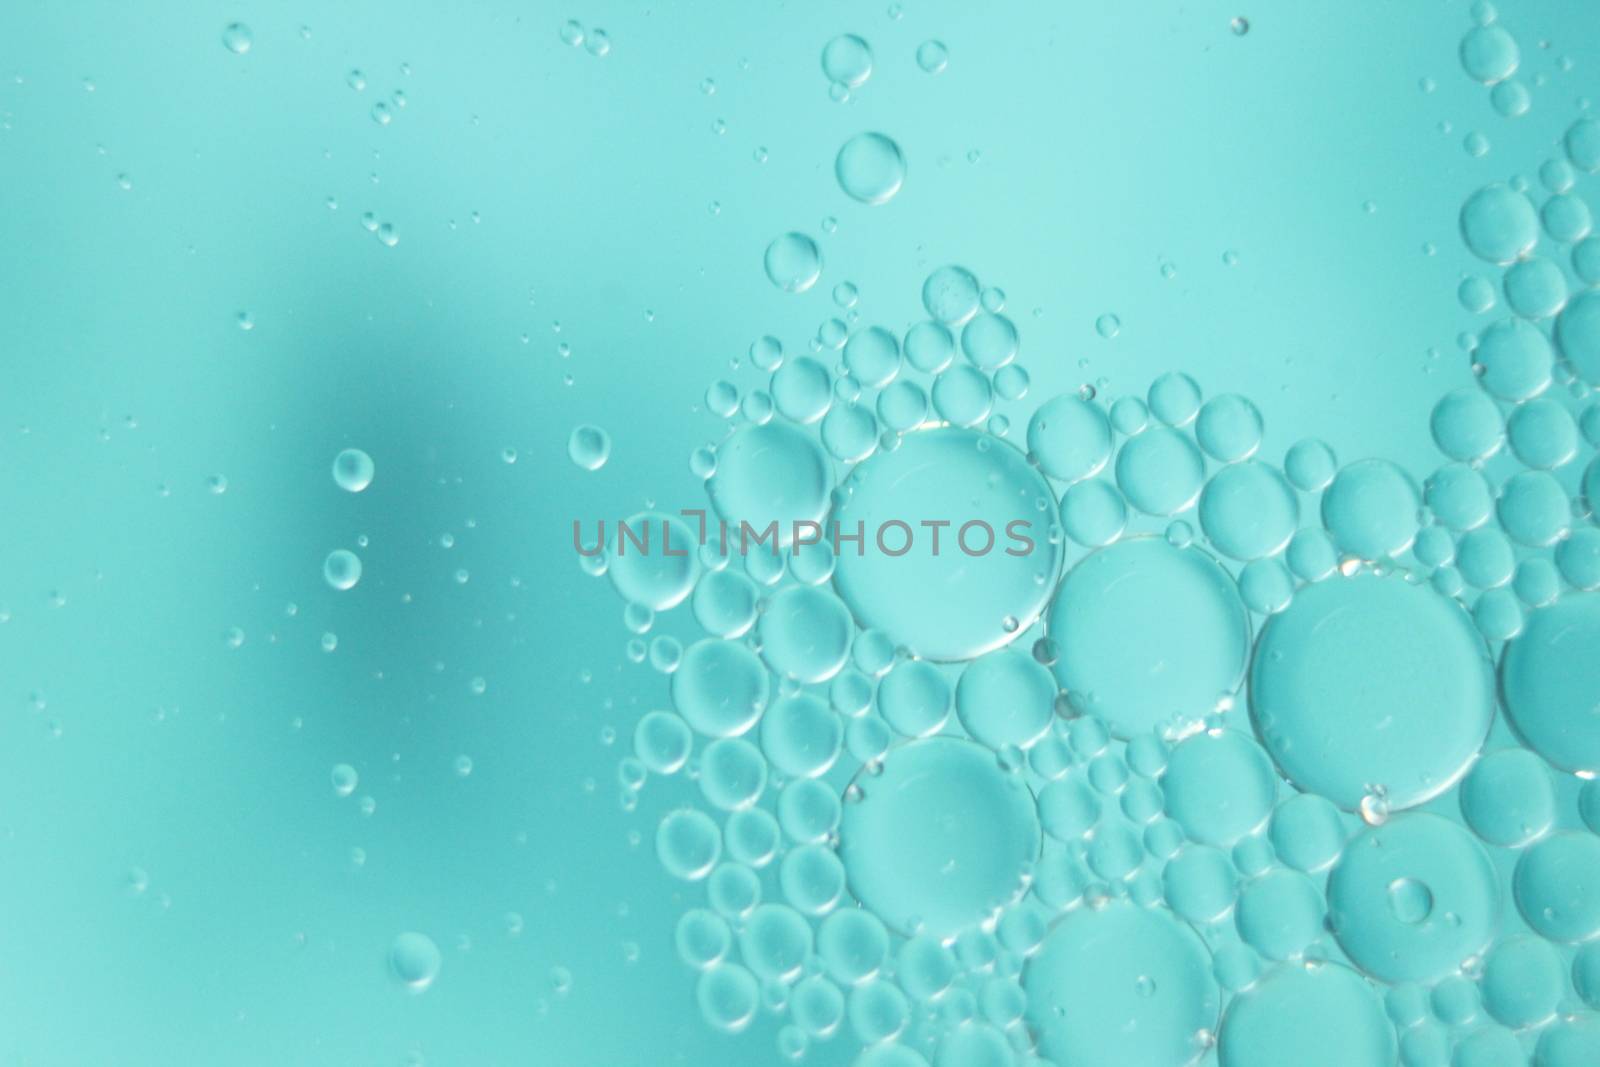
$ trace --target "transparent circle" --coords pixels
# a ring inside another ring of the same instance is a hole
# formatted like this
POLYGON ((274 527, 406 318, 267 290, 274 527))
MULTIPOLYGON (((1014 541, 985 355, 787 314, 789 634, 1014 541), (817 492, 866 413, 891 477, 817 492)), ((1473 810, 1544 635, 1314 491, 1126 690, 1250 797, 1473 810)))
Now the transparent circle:
POLYGON ((1257 733, 1284 773, 1301 789, 1324 795, 1347 810, 1356 810, 1366 795, 1381 788, 1392 811, 1422 803, 1448 788, 1467 768, 1487 734, 1495 709, 1492 667, 1484 644, 1460 605, 1399 576, 1360 575, 1326 580, 1300 590, 1287 610, 1267 621, 1257 648, 1251 678, 1251 712, 1257 733))
POLYGON ((1218 1035, 1218 1061, 1221 1067, 1283 1067, 1389 1067, 1397 1061, 1397 1039, 1375 988, 1348 967, 1332 962, 1315 965, 1285 964, 1261 979, 1255 986, 1231 1002, 1218 1035))
POLYGON ((1063 394, 1039 406, 1030 419, 1027 431, 1027 443, 1030 456, 1048 476, 1071 483, 1091 477, 1101 471, 1109 460, 1112 444, 1110 423, 1099 406, 1074 394, 1063 394))
POLYGON ((332 472, 335 483, 346 492, 357 493, 364 491, 371 483, 375 475, 375 463, 367 453, 359 449, 352 448, 343 450, 335 457, 332 467, 332 472))
POLYGON ((854 631, 849 612, 832 592, 815 586, 795 585, 781 590, 770 599, 760 617, 759 630, 762 658, 779 676, 810 684, 828 681, 842 669, 847 659, 854 631))
POLYGON ((835 161, 835 175, 840 186, 847 195, 862 203, 876 205, 887 203, 902 187, 906 174, 906 164, 900 148, 894 140, 882 133, 864 132, 853 137, 840 148, 835 161))
POLYGON ((1214 1029, 1220 1008, 1220 994, 1204 944, 1194 932, 1166 912, 1115 901, 1098 908, 1079 908, 1069 913, 1054 928, 1024 970, 1023 981, 1028 997, 1027 1017, 1045 1055, 1057 1063, 1088 1067, 1124 1067, 1135 1064, 1157 1067, 1181 1067, 1200 1058, 1206 1049, 1200 1033, 1214 1029))
POLYGON ((405 932, 398 935, 391 944, 388 955, 389 968, 394 977, 413 993, 421 993, 430 987, 436 979, 442 966, 442 955, 436 943, 425 934, 414 932, 405 932))
POLYGON ((765 272, 773 285, 787 292, 798 293, 808 290, 817 282, 822 269, 822 256, 814 240, 802 233, 790 232, 776 238, 769 244, 764 257, 765 272))
POLYGON ((968 741, 945 737, 909 742, 890 751, 879 774, 859 776, 855 784, 860 796, 845 805, 839 847, 853 893, 890 927, 904 934, 919 932, 947 938, 979 923, 1012 901, 1025 889, 1027 874, 1039 855, 1041 835, 1033 797, 1021 779, 1002 770, 993 753, 968 741))
POLYGON ((1521 853, 1513 878, 1513 892, 1519 911, 1532 929, 1549 940, 1560 942, 1583 942, 1600 933, 1600 836, 1582 831, 1564 831, 1548 836, 1521 853))
POLYGON ((686 722, 701 734, 712 737, 737 736, 749 730, 761 715, 767 704, 770 684, 768 673, 754 653, 744 646, 730 641, 706 639, 689 646, 672 676, 671 689, 674 705, 686 722))
POLYGON ((1499 451, 1505 440, 1505 424, 1497 404, 1480 390, 1472 388, 1461 388, 1445 394, 1435 406, 1431 415, 1430 426, 1435 443, 1444 454, 1455 460, 1467 462, 1484 460, 1499 451))
POLYGON ((1420 526, 1418 515, 1422 503, 1420 493, 1409 475, 1395 464, 1379 459, 1366 459, 1348 465, 1340 471, 1323 495, 1321 505, 1322 521, 1341 549, 1367 560, 1379 560, 1399 555, 1411 546, 1420 526))
POLYGON ((1199 514, 1201 525, 1209 541, 1222 554, 1238 560, 1252 560, 1274 555, 1286 547, 1295 531, 1299 516, 1299 502, 1294 491, 1275 468, 1256 461, 1247 460, 1224 467, 1208 481, 1200 497, 1199 514))
POLYGON ((1162 784, 1166 812, 1183 827, 1190 839, 1206 844, 1228 847, 1266 823, 1276 797, 1277 778, 1271 762, 1252 737, 1238 731, 1222 729, 1194 734, 1172 749, 1162 784))
POLYGON ((641 605, 655 612, 665 611, 682 602, 693 591, 698 573, 698 546, 695 536, 681 520, 665 514, 646 512, 631 516, 616 533, 616 540, 609 545, 607 575, 625 603, 641 605))
POLYGON ((1212 557, 1196 547, 1178 548, 1159 537, 1129 538, 1084 557, 1065 577, 1047 616, 1048 634, 1058 653, 1052 668, 1057 680, 1084 712, 1097 716, 1119 737, 1131 737, 1171 723, 1199 721, 1237 688, 1243 676, 1250 643, 1249 619, 1231 577, 1212 557))
POLYGON ((1126 441, 1118 452, 1115 468, 1116 483, 1130 504, 1144 513, 1160 516, 1174 515, 1191 507, 1199 496, 1204 481, 1204 465, 1200 452, 1185 434, 1167 427, 1152 427, 1126 441))
POLYGON ((1504 184, 1491 184, 1480 189, 1467 199, 1460 212, 1460 228, 1465 243, 1474 254, 1492 263, 1509 264, 1531 251, 1537 243, 1539 228, 1538 216, 1530 200, 1523 194, 1504 184))
MULTIPOLYGON (((827 510, 832 477, 828 459, 814 441, 803 432, 780 423, 743 427, 721 444, 717 471, 706 483, 715 512, 727 526, 731 546, 746 540, 743 530, 747 524, 754 538, 776 523, 777 546, 784 547, 793 541, 796 523, 820 521, 827 510)), ((755 553, 767 550, 763 545, 754 545, 755 553)), ((708 531, 708 539, 721 541, 708 531)))
POLYGON ((1008 643, 1041 614, 1059 568, 1061 549, 1046 536, 1055 505, 1049 486, 1014 447, 978 432, 945 427, 908 434, 896 450, 878 453, 856 467, 841 490, 841 500, 830 519, 842 534, 863 533, 861 548, 841 542, 834 580, 838 591, 860 625, 881 630, 922 657, 941 661, 970 659, 1008 643))
POLYGON ((1555 794, 1548 770, 1540 758, 1526 749, 1511 748, 1497 751, 1481 758, 1463 781, 1460 792, 1460 805, 1465 822, 1479 837, 1491 844, 1506 847, 1519 847, 1544 834, 1554 823, 1556 812, 1555 794))
POLYGON ((1393 817, 1381 826, 1369 828, 1352 840, 1328 879, 1329 926, 1352 961, 1374 977, 1387 982, 1428 982, 1455 972, 1469 958, 1483 951, 1494 937, 1499 917, 1500 895, 1495 869, 1483 847, 1456 823, 1433 814, 1412 812, 1393 817))

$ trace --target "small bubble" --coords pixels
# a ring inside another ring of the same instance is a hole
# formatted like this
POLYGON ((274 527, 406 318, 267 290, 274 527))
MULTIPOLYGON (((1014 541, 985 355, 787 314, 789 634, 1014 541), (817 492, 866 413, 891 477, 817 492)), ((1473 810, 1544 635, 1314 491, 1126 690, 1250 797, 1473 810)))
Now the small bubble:
POLYGON ((1250 23, 1247 17, 1240 16, 1234 16, 1230 22, 1230 28, 1233 34, 1237 36, 1243 36, 1249 33, 1250 27, 1250 23))
POLYGON ((942 73, 948 66, 948 51, 943 42, 935 39, 930 39, 919 46, 916 52, 916 61, 919 67, 926 73, 936 75, 942 73))
POLYGON ((241 22, 235 22, 227 25, 222 32, 221 39, 224 47, 235 54, 242 55, 249 51, 253 42, 253 35, 250 27, 241 22))

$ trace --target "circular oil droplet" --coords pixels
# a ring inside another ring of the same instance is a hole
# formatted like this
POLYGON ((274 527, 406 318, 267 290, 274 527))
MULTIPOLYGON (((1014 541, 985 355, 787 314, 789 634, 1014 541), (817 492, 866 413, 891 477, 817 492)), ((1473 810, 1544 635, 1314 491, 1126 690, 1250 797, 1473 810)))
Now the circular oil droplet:
POLYGON ((924 306, 932 318, 950 327, 961 326, 976 313, 980 306, 980 290, 977 278, 969 271, 957 265, 949 265, 933 271, 924 282, 922 297, 924 306))
POLYGON ((1430 419, 1430 427, 1433 438, 1440 451, 1452 459, 1464 462, 1480 461, 1498 452, 1505 440, 1505 422, 1496 403, 1479 389, 1464 387, 1445 394, 1434 407, 1430 419))
POLYGON ((425 934, 414 932, 403 932, 392 941, 388 956, 389 966, 392 974, 411 992, 420 993, 429 988, 437 977, 442 965, 442 955, 436 943, 425 934))
POLYGON ((1600 661, 1600 594, 1569 594, 1553 605, 1533 611, 1523 632, 1508 644, 1502 659, 1501 682, 1507 713, 1520 736, 1552 765, 1562 770, 1587 775, 1600 774, 1600 661))
POLYGON ((844 732, 839 716, 820 700, 807 694, 798 694, 778 701, 764 714, 761 725, 761 746, 764 754, 779 773, 792 778, 809 778, 824 774, 833 764, 842 749, 844 732))
POLYGON ((358 556, 346 549, 336 549, 329 553, 324 562, 323 573, 328 585, 337 590, 343 591, 351 589, 359 582, 362 572, 362 563, 358 556))
POLYGON ((760 987, 754 975, 737 964, 717 963, 702 972, 696 984, 696 1002, 702 1017, 712 1027, 726 1032, 737 1033, 749 1025, 760 1005, 760 987))
POLYGON ((615 589, 627 604, 636 604, 657 612, 668 610, 685 600, 693 589, 698 570, 698 547, 693 535, 683 522, 671 516, 648 512, 635 515, 624 521, 616 533, 616 539, 608 544, 607 573, 615 589))
POLYGON ((840 536, 834 585, 860 625, 885 631, 895 642, 930 660, 968 660, 1008 643, 1040 616, 1059 570, 1061 546, 1046 537, 1055 504, 1049 486, 1013 446, 976 431, 942 428, 908 434, 893 451, 878 452, 852 470, 826 528, 840 536), (863 540, 853 543, 842 540, 859 532, 863 540))
POLYGON ((1322 497, 1321 511, 1324 524, 1340 548, 1367 560, 1379 560, 1400 555, 1412 545, 1420 526, 1418 515, 1422 501, 1416 485, 1404 470, 1386 460, 1368 459, 1350 464, 1340 471, 1322 497))
POLYGON ((1486 85, 1494 85, 1509 77, 1516 71, 1520 58, 1518 45, 1510 33, 1497 23, 1476 26, 1464 36, 1460 44, 1459 55, 1464 70, 1472 78, 1486 85))
POLYGON ((1206 485, 1200 498, 1199 515, 1202 528, 1213 546, 1221 553, 1235 559, 1248 561, 1274 555, 1285 548, 1294 534, 1299 516, 1299 503, 1294 491, 1275 468, 1252 459, 1222 468, 1206 485))
POLYGON ((859 776, 851 789, 855 799, 845 805, 839 847, 852 892, 890 927, 904 934, 919 932, 945 938, 977 925, 1023 892, 1028 871, 1039 855, 1041 834, 1033 796, 1019 776, 1007 773, 989 750, 965 740, 943 737, 907 743, 890 751, 879 773, 859 776))
POLYGON ((1014 323, 1004 315, 984 310, 968 321, 961 333, 961 346, 963 353, 973 366, 982 371, 991 372, 1011 363, 1018 351, 1019 337, 1014 323))
POLYGON ((1201 1058, 1206 1048, 1196 1035, 1215 1028, 1221 998, 1205 946, 1197 935, 1167 912, 1116 901, 1099 908, 1075 908, 1055 926, 1022 974, 1028 1002, 1027 1017, 1044 1053, 1054 1062, 1082 1067, 1182 1067, 1201 1058))
POLYGON ((1030 456, 1048 476, 1070 483, 1077 482, 1099 473, 1109 461, 1112 445, 1111 427, 1108 418, 1099 406, 1074 394, 1063 394, 1052 399, 1035 410, 1027 429, 1027 443, 1030 456))
POLYGON ((1116 459, 1115 474, 1117 485, 1130 504, 1146 514, 1161 516, 1174 515, 1191 507, 1200 495, 1204 478, 1204 463, 1199 451, 1185 434, 1168 426, 1148 428, 1123 444, 1116 459))
POLYGON ((1474 356, 1483 388, 1498 399, 1519 403, 1537 396, 1549 386, 1552 378, 1552 354, 1550 342, 1538 327, 1521 319, 1508 319, 1494 324, 1483 332, 1474 356))
POLYGON ((844 86, 850 89, 858 88, 868 80, 873 70, 873 56, 870 46, 866 40, 854 34, 843 34, 833 38, 825 45, 821 55, 822 68, 830 83, 844 86))
POLYGON ((1062 497, 1060 508, 1061 524, 1066 535, 1081 545, 1092 548, 1104 547, 1116 541, 1125 529, 1128 521, 1128 510, 1125 500, 1115 487, 1102 479, 1094 479, 1070 486, 1062 497))
POLYGON ((750 730, 767 706, 770 686, 769 675, 757 656, 743 645, 729 641, 706 639, 691 645, 683 655, 680 665, 671 677, 671 689, 674 705, 689 725, 702 734, 713 737, 736 736, 750 730))
POLYGON ((582 469, 592 471, 600 469, 608 460, 611 448, 610 438, 606 431, 599 427, 590 425, 581 425, 574 428, 569 437, 568 446, 569 457, 573 463, 582 469))
POLYGON ((1389 909, 1397 920, 1408 925, 1416 925, 1426 920, 1433 911, 1433 895, 1427 885, 1417 879, 1406 877, 1391 882, 1388 888, 1389 909))
POLYGON ((1523 194, 1504 184, 1492 184, 1477 191, 1464 203, 1460 215, 1460 229, 1465 242, 1474 255, 1493 263, 1507 266, 1532 250, 1538 241, 1539 223, 1538 216, 1530 200, 1523 194))
POLYGON ((1491 844, 1506 847, 1519 847, 1545 833, 1556 820, 1556 797, 1548 769, 1539 757, 1527 749, 1509 747, 1482 757, 1463 781, 1460 792, 1460 805, 1465 822, 1480 838, 1491 844))
POLYGON ((1548 318, 1560 312, 1568 297, 1567 282, 1560 266, 1548 259, 1536 255, 1518 261, 1505 272, 1504 285, 1508 305, 1520 316, 1530 319, 1548 318))
POLYGON ((1244 886, 1237 905, 1236 926, 1243 940, 1264 957, 1279 961, 1301 957, 1305 951, 1324 931, 1325 906, 1319 884, 1301 873, 1279 869, 1270 871, 1244 886))
POLYGON ((1263 432, 1263 421, 1259 411, 1250 400, 1237 394, 1223 394, 1210 399, 1200 408, 1195 427, 1196 438, 1203 450, 1212 457, 1224 463, 1232 463, 1246 459, 1255 453, 1260 445, 1263 432))
POLYGON ((1345 840, 1344 826, 1338 808, 1325 798, 1314 794, 1302 793, 1293 795, 1278 806, 1272 816, 1269 838, 1278 858, 1295 869, 1309 873, 1320 871, 1333 863, 1342 852, 1345 840))
POLYGON ((241 22, 233 22, 224 27, 221 37, 222 43, 227 50, 238 55, 243 55, 251 49, 253 42, 253 33, 249 26, 241 22))
POLYGON ((1178 548, 1158 537, 1129 538, 1088 555, 1071 570, 1062 583, 1047 618, 1049 637, 1060 653, 1053 667, 1057 682, 1072 695, 1081 712, 1101 718, 1116 736, 1128 738, 1174 722, 1197 722, 1215 710, 1219 700, 1236 689, 1243 677, 1250 644, 1249 616, 1230 577, 1214 558, 1195 547, 1178 548))
MULTIPOLYGON (((795 537, 795 523, 818 522, 826 512, 832 477, 828 459, 817 444, 802 431, 777 421, 763 425, 742 427, 718 448, 718 469, 706 483, 713 507, 726 526, 730 546, 739 546, 748 524, 751 554, 767 551, 771 541, 756 545, 753 540, 775 522, 777 546, 786 548, 795 537)), ((708 531, 707 539, 720 544, 720 537, 708 531)))
POLYGON ((1565 968, 1560 952, 1546 940, 1520 933, 1504 939, 1491 950, 1484 962, 1482 981, 1484 1007, 1492 1018, 1512 1028, 1521 1029, 1544 1022, 1555 1015, 1558 1003, 1566 991, 1565 968))
POLYGON ((1201 732, 1184 740, 1172 751, 1162 783, 1166 812, 1182 826, 1190 839, 1209 845, 1230 846, 1265 823, 1275 800, 1278 781, 1270 760, 1251 737, 1234 729, 1201 732))
POLYGON ((853 137, 840 148, 835 161, 835 174, 841 188, 856 201, 871 205, 885 204, 901 189, 906 173, 905 159, 897 143, 886 135, 875 132, 864 132, 853 137))
POLYGON ((1549 940, 1560 942, 1583 942, 1600 933, 1600 836, 1582 831, 1564 831, 1550 836, 1528 848, 1519 859, 1513 878, 1513 891, 1520 912, 1533 930, 1549 940))
POLYGON ((656 847, 658 858, 667 873, 682 880, 693 881, 702 879, 710 874, 721 854, 722 844, 719 828, 711 816, 697 809, 681 808, 670 812, 662 818, 657 830, 656 847))
POLYGON ((773 596, 760 616, 759 631, 762 657, 778 676, 809 684, 825 682, 838 673, 848 657, 854 627, 848 610, 831 592, 813 586, 797 585, 787 587, 773 596))
POLYGON ((816 244, 808 235, 796 232, 789 232, 778 237, 769 244, 764 257, 765 271, 772 284, 787 292, 798 293, 808 290, 817 282, 822 269, 822 256, 816 244))
POLYGON ((358 493, 369 487, 375 475, 375 465, 370 455, 359 449, 351 448, 339 452, 333 462, 332 473, 335 484, 347 492, 358 493))
POLYGON ((1397 1040, 1378 994, 1366 980, 1344 965, 1329 962, 1316 965, 1284 964, 1231 1003, 1218 1037, 1219 1067, 1352 1067, 1389 1067, 1397 1061, 1397 1040))
POLYGON ((972 737, 997 751, 1009 745, 1026 748, 1042 737, 1048 730, 1054 718, 1055 683, 1049 671, 1030 656, 1011 647, 984 655, 964 669, 956 688, 955 699, 957 713, 963 727, 972 737))
POLYGON ((1413 807, 1444 791, 1465 771, 1487 735, 1495 706, 1492 666, 1484 644, 1466 613, 1453 601, 1401 577, 1361 574, 1346 578, 1331 578, 1299 590, 1288 608, 1267 622, 1256 651, 1251 680, 1251 713, 1257 732, 1283 772, 1301 789, 1323 795, 1352 812, 1375 787, 1382 787, 1392 811, 1413 807))
POLYGON ((1556 339, 1563 355, 1571 362, 1579 377, 1591 384, 1600 384, 1600 290, 1591 289, 1580 294, 1568 303, 1557 320, 1556 339))
POLYGON ((916 62, 923 71, 930 74, 941 74, 948 66, 948 50, 944 43, 936 39, 931 39, 921 43, 916 52, 916 62))
POLYGON ((1391 818, 1381 826, 1369 828, 1353 840, 1328 879, 1329 926, 1352 961, 1374 977, 1390 983, 1432 981, 1457 971, 1465 960, 1481 952, 1493 939, 1499 918, 1500 896, 1495 870, 1484 848, 1456 823, 1433 814, 1412 812, 1391 818))

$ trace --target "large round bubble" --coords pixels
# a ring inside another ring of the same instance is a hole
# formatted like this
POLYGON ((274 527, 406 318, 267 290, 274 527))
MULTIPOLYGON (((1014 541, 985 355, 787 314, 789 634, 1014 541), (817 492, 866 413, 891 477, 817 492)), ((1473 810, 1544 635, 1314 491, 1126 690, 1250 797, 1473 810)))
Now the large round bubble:
POLYGON ((1048 632, 1057 649, 1053 673, 1079 709, 1103 719, 1118 736, 1130 737, 1173 722, 1195 722, 1214 711, 1238 686, 1244 674, 1250 639, 1249 617, 1230 576, 1212 557, 1195 547, 1179 548, 1160 538, 1137 536, 1087 555, 1064 579, 1048 615, 1048 632))
POLYGON ((1041 615, 1059 568, 1060 546, 1048 537, 1055 505, 1049 486, 1014 447, 976 431, 947 428, 910 433, 894 451, 880 452, 858 465, 840 491, 842 499, 829 518, 828 535, 839 538, 835 586, 859 623, 880 630, 924 658, 943 661, 973 658, 1006 644, 1041 615))
MULTIPOLYGON (((776 422, 742 428, 719 447, 716 473, 706 482, 713 507, 727 527, 729 548, 751 552, 776 551, 771 540, 756 542, 775 523, 777 545, 787 546, 794 538, 796 523, 818 522, 826 512, 831 481, 829 462, 819 446, 801 430, 776 422)), ((707 542, 720 543, 716 529, 707 530, 707 542)))
POLYGON ((1039 853, 1041 834, 1033 796, 1020 778, 1003 770, 992 752, 968 741, 943 737, 908 743, 890 751, 879 774, 860 775, 846 804, 840 831, 840 849, 853 893, 889 926, 902 933, 921 932, 944 938, 978 924, 1018 896, 1039 853))
POLYGON ((1533 612, 1523 632, 1507 646, 1502 662, 1501 679, 1507 712, 1514 726, 1531 747, 1558 769, 1590 775, 1600 774, 1600 644, 1600 594, 1570 594, 1553 605, 1533 612))
POLYGON ((1055 1062, 1080 1067, 1182 1067, 1199 1059, 1207 1049, 1202 1034, 1215 1028, 1221 997, 1203 941, 1169 913, 1118 901, 1098 908, 1084 907, 1074 910, 1056 926, 1024 971, 1028 1018, 1044 1054, 1055 1062))
POLYGON ((1354 811, 1365 797, 1380 789, 1394 811, 1419 804, 1445 790, 1464 772, 1486 736, 1495 708, 1492 666, 1485 645, 1465 612, 1453 601, 1399 576, 1360 575, 1325 580, 1300 590, 1287 610, 1267 622, 1252 666, 1251 709, 1257 732, 1285 774, 1303 789, 1321 794, 1354 811))

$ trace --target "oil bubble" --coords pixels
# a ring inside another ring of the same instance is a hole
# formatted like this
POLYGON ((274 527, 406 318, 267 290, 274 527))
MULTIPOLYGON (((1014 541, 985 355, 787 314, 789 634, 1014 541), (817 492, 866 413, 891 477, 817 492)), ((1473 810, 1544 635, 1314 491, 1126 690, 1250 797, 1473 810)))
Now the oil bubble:
POLYGON ((1481 952, 1492 940, 1498 920, 1500 893, 1494 868, 1482 846, 1455 822, 1432 814, 1412 812, 1394 817, 1382 826, 1366 830, 1352 841, 1330 877, 1328 888, 1330 927, 1352 961, 1370 974, 1386 982, 1432 981, 1457 971, 1463 961, 1481 952))
POLYGON ((1251 711, 1258 733, 1284 773, 1300 788, 1322 794, 1347 810, 1355 810, 1374 785, 1383 787, 1391 809, 1409 808, 1442 792, 1464 772, 1486 736, 1495 707, 1492 669, 1484 646, 1461 607, 1428 589, 1395 576, 1358 575, 1324 581, 1300 590, 1289 608, 1266 623, 1252 668, 1251 711))
POLYGON ((388 956, 390 971, 411 993, 420 993, 428 989, 436 979, 441 968, 442 956, 436 943, 424 933, 406 932, 397 936, 391 944, 388 956))
POLYGON ((871 205, 881 205, 892 199, 902 186, 906 175, 906 164, 900 148, 896 142, 882 133, 864 132, 853 137, 840 148, 835 161, 835 175, 842 190, 856 201, 871 205))
POLYGON ((1120 1067, 1127 1064, 1187 1065, 1203 1051, 1195 1034, 1215 1028, 1221 998, 1204 944, 1194 932, 1165 912, 1115 902, 1102 908, 1077 908, 1059 922, 1023 972, 1029 1025, 1039 1034, 1041 1050, 1054 1061, 1092 1067, 1120 1067))
POLYGON ((1118 737, 1133 737, 1174 720, 1198 721, 1212 712, 1221 696, 1233 692, 1242 680, 1250 641, 1249 620, 1230 575, 1211 557, 1196 547, 1178 548, 1158 537, 1126 539, 1083 558, 1065 577, 1048 614, 1048 633, 1060 653, 1053 669, 1059 684, 1081 702, 1080 710, 1100 717, 1118 737))
POLYGON ((811 288, 819 278, 822 268, 822 256, 816 244, 808 235, 796 232, 790 232, 777 237, 769 244, 764 257, 765 271, 772 284, 786 292, 801 293, 811 288))
POLYGON ((975 925, 1014 899, 1025 886, 1026 872, 1038 856, 1041 838, 1033 797, 1018 778, 1006 773, 987 749, 956 738, 935 738, 910 743, 892 750, 878 774, 858 778, 859 798, 845 807, 840 849, 854 894, 890 927, 904 933, 916 930, 943 938, 975 925))
POLYGON ((369 487, 375 475, 375 465, 371 457, 365 452, 359 449, 351 448, 339 452, 333 461, 332 472, 336 486, 348 492, 359 493, 369 487))
POLYGON ((611 448, 610 438, 606 431, 597 426, 581 425, 574 428, 569 437, 568 444, 568 455, 572 462, 582 469, 592 471, 600 469, 608 460, 611 448))

